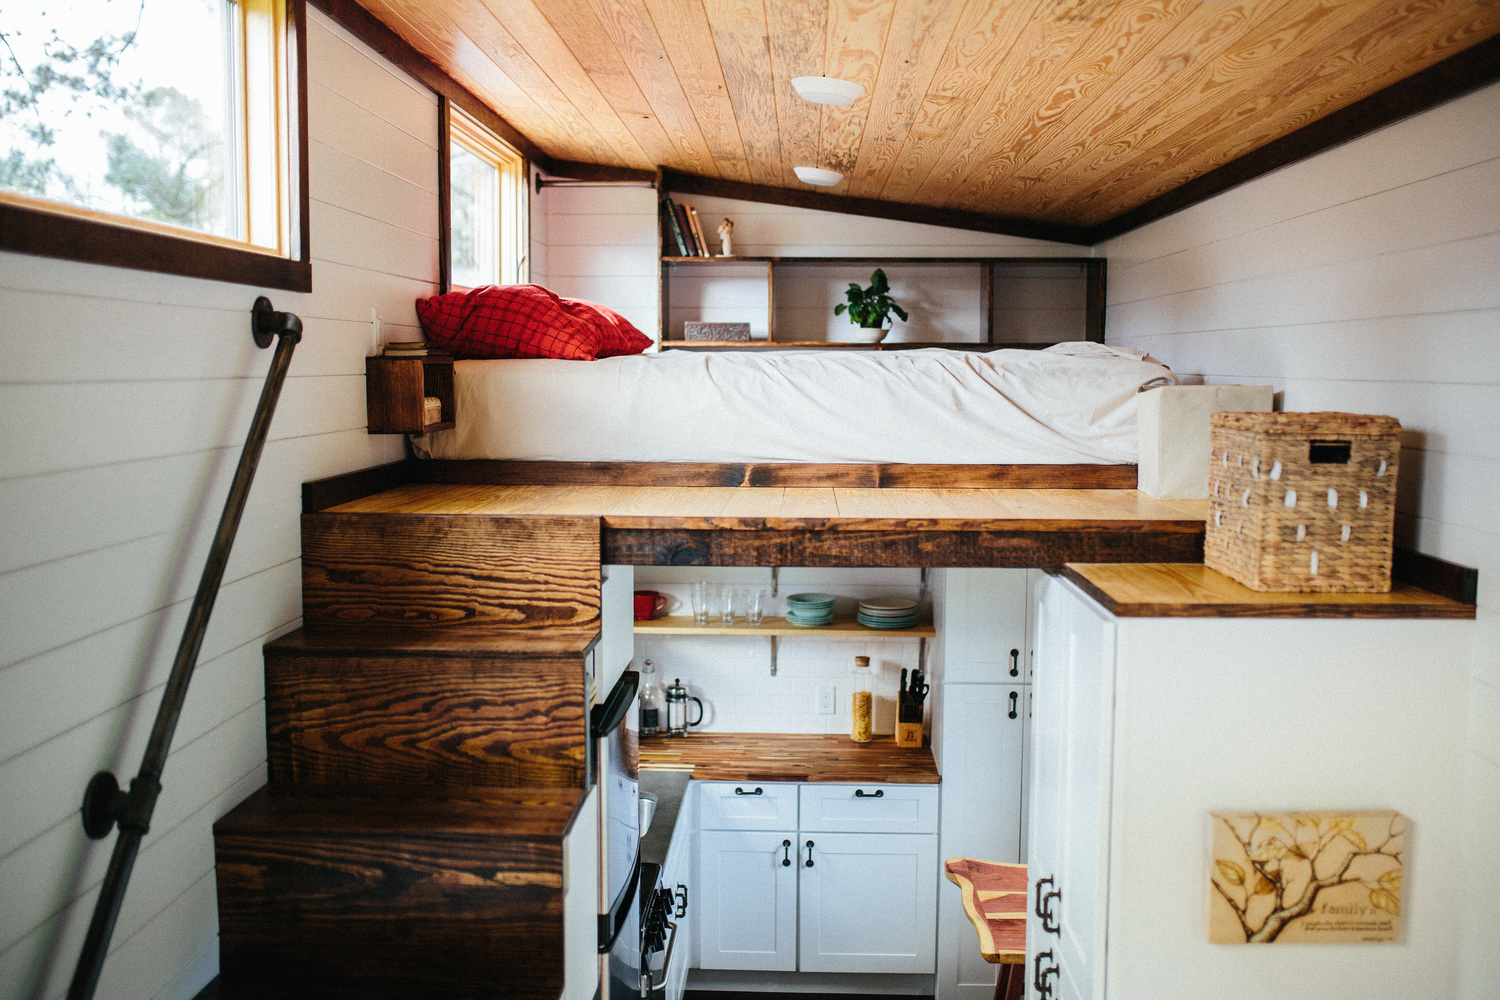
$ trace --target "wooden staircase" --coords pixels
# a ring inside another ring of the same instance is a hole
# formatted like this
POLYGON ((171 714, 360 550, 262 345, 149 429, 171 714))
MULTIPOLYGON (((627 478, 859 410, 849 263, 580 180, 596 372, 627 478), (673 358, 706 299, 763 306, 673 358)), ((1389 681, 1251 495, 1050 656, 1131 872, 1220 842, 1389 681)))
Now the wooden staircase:
POLYGON ((526 518, 320 513, 302 517, 304 627, 265 646, 269 783, 215 824, 222 993, 225 997, 557 998, 564 984, 562 843, 589 783, 587 680, 600 623, 599 522, 591 518, 526 518))

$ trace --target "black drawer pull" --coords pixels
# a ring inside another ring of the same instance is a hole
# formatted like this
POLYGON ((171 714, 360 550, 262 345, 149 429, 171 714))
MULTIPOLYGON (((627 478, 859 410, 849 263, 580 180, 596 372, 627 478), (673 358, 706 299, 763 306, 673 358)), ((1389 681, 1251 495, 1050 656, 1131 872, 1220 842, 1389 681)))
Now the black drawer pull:
POLYGON ((674 916, 680 918, 686 915, 688 907, 688 889, 686 885, 682 883, 676 883, 676 891, 677 901, 674 916))
POLYGON ((878 789, 872 793, 868 793, 861 789, 856 789, 855 793, 855 797, 863 798, 864 797, 879 798, 883 797, 883 789, 878 789))
POLYGON ((784 857, 781 863, 783 867, 788 867, 792 864, 789 859, 789 849, 791 845, 791 841, 788 839, 784 839, 783 843, 784 853, 784 857))
POLYGON ((1015 677, 1019 676, 1019 650, 1013 648, 1010 652, 1011 664, 1009 672, 1010 676, 1015 677))
POLYGON ((814 867, 814 861, 812 855, 812 850, 814 846, 814 842, 810 840, 806 842, 808 852, 808 856, 804 866, 809 868, 814 867))
POLYGON ((1050 876, 1037 880, 1035 887, 1035 900, 1034 913, 1041 921, 1042 931, 1060 936, 1059 914, 1053 909, 1052 900, 1060 900, 1061 891, 1055 887, 1054 878, 1050 876), (1050 891, 1043 893, 1043 885, 1053 887, 1050 891))
POLYGON ((736 795, 752 795, 757 796, 763 794, 763 788, 758 786, 751 792, 747 792, 742 788, 736 785, 735 792, 736 795))
POLYGON ((1009 693, 1009 701, 1008 718, 1015 719, 1018 717, 1018 694, 1015 690, 1009 693))

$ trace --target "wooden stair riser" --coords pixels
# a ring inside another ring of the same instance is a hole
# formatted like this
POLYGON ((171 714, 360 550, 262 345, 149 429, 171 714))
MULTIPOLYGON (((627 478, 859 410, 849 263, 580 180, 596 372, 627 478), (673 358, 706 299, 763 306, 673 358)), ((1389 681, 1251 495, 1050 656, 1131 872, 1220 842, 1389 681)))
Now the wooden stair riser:
POLYGON ((555 998, 562 985, 561 942, 563 923, 560 845, 505 843, 479 834, 382 836, 274 831, 261 835, 221 835, 216 838, 221 966, 227 979, 296 982, 304 979, 347 978, 388 988, 483 987, 505 981, 518 989, 506 995, 555 998))
POLYGON ((581 625, 598 620, 600 605, 600 527, 598 518, 336 513, 322 512, 302 516, 303 615, 307 625, 440 627, 477 625, 507 629, 581 625))
POLYGON ((398 783, 455 786, 583 787, 586 777, 587 727, 583 659, 469 658, 381 655, 346 657, 294 654, 266 648, 267 737, 271 782, 321 785, 398 783))
POLYGON ((556 1000, 563 979, 563 908, 562 837, 581 793, 548 790, 427 796, 411 789, 383 788, 379 800, 362 799, 352 786, 347 799, 291 796, 261 788, 214 825, 222 980, 243 996, 319 994, 377 998, 494 996, 501 985, 506 996, 556 1000))

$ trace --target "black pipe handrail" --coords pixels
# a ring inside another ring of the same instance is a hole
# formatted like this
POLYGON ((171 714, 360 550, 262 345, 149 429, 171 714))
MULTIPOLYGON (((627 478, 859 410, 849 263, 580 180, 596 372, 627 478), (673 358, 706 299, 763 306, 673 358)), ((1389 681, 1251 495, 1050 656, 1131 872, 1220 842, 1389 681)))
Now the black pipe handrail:
POLYGON ((295 346, 301 340, 302 322, 295 314, 275 311, 267 297, 258 297, 251 311, 253 338, 262 349, 279 339, 199 584, 138 774, 124 792, 112 772, 100 771, 89 781, 81 811, 86 834, 92 839, 102 839, 118 824, 119 834, 68 993, 69 1000, 91 1000, 98 983, 123 898, 142 839, 147 832, 161 788, 160 780, 217 594, 295 346))

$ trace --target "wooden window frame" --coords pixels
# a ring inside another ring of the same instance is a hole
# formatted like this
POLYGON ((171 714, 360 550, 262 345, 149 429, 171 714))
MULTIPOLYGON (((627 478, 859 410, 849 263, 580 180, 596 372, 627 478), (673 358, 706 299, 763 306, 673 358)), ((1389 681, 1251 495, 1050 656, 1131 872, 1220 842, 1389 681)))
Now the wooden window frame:
POLYGON ((278 140, 288 145, 286 158, 290 197, 279 198, 284 247, 279 251, 205 234, 201 236, 181 234, 174 229, 64 206, 53 208, 0 200, 0 249, 32 255, 307 293, 313 288, 310 251, 307 72, 306 44, 307 26, 306 0, 286 0, 283 52, 286 61, 284 83, 294 90, 288 95, 295 122, 282 121, 278 140))
MULTIPOLYGON (((444 293, 454 290, 452 258, 452 180, 451 143, 458 141, 483 155, 499 160, 514 159, 518 161, 521 203, 518 207, 519 243, 521 255, 518 277, 523 281, 529 280, 531 251, 530 224, 531 201, 530 196, 531 159, 476 114, 439 93, 439 206, 441 235, 440 258, 440 290, 444 293)), ((500 237, 504 243, 503 222, 500 237)))

